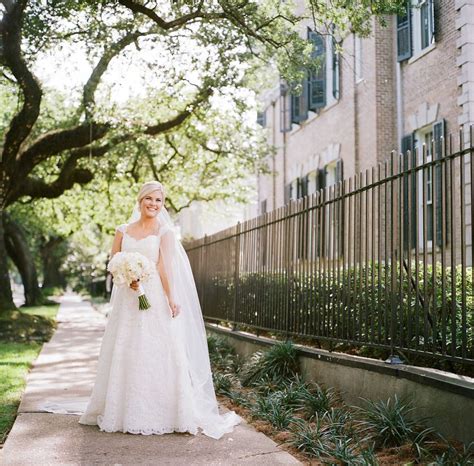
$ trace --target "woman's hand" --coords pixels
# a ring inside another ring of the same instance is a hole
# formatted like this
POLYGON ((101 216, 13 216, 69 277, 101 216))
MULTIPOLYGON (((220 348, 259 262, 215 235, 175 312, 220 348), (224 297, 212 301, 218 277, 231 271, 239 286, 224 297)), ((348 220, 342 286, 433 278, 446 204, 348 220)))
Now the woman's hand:
POLYGON ((169 299, 169 305, 171 309, 171 315, 173 318, 178 316, 181 311, 181 309, 179 305, 173 301, 174 300, 169 299))
POLYGON ((131 288, 136 291, 138 291, 139 287, 139 281, 137 280, 135 280, 131 282, 130 287, 131 288))

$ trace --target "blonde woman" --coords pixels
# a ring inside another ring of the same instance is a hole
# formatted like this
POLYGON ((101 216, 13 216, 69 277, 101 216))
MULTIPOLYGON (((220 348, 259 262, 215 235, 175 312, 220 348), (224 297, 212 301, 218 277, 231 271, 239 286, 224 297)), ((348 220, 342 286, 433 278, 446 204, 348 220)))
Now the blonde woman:
POLYGON ((112 310, 109 316, 101 347, 95 384, 86 409, 78 422, 88 425, 96 425, 103 431, 150 435, 177 432, 202 433, 216 439, 230 431, 242 420, 233 412, 219 414, 212 379, 204 324, 194 280, 187 256, 174 231, 172 223, 164 205, 165 193, 161 183, 153 181, 144 184, 140 189, 135 210, 130 222, 117 228, 112 248, 112 255, 120 251, 140 252, 156 265, 152 278, 141 284, 151 306, 148 310, 138 310, 137 284, 114 286, 112 297, 112 310))

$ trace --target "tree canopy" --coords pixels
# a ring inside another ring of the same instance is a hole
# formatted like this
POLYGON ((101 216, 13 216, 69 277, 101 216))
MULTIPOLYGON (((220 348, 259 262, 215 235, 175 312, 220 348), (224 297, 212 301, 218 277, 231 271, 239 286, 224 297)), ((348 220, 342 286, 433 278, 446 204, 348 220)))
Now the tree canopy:
POLYGON ((88 184, 100 172, 106 181, 117 180, 122 173, 137 181, 144 176, 166 179, 166 185, 171 187, 169 200, 173 210, 178 211, 194 199, 226 198, 242 195, 245 185, 240 183, 245 174, 261 168, 260 161, 265 152, 249 116, 253 106, 247 90, 252 69, 271 62, 285 80, 292 81, 304 67, 311 65, 311 49, 299 30, 309 21, 326 33, 332 24, 343 34, 349 30, 368 35, 373 16, 396 12, 402 0, 309 0, 305 8, 277 0, 176 0, 170 1, 106 0, 0 0, 0 101, 3 110, 0 122, 0 309, 12 306, 5 252, 4 210, 15 203, 57 198, 75 186, 88 184))

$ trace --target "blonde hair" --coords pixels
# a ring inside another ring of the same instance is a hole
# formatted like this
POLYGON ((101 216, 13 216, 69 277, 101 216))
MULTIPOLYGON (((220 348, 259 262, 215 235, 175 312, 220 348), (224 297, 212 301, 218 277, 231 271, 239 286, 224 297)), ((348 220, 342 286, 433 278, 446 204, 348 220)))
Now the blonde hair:
POLYGON ((137 197, 137 200, 139 204, 143 198, 149 194, 154 191, 159 190, 162 192, 164 199, 165 195, 165 191, 163 186, 160 182, 156 181, 150 181, 145 183, 141 186, 141 187, 137 197))

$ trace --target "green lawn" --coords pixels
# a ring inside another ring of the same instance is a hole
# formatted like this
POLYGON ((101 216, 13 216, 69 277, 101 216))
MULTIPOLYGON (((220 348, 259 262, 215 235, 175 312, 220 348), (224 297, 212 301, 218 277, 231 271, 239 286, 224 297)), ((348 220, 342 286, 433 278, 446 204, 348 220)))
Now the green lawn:
POLYGON ((20 308, 20 312, 32 315, 39 315, 53 319, 55 319, 59 308, 58 304, 52 304, 48 305, 28 307, 24 307, 20 308))
MULTIPOLYGON (((26 376, 33 362, 36 358, 40 351, 43 343, 37 341, 13 342, 0 339, 0 445, 4 443, 5 439, 13 424, 25 385, 26 381, 26 376)), ((60 305, 48 305, 35 307, 21 308, 21 313, 32 315, 37 315, 54 320, 60 305)), ((32 319, 32 323, 36 322, 32 319)))

